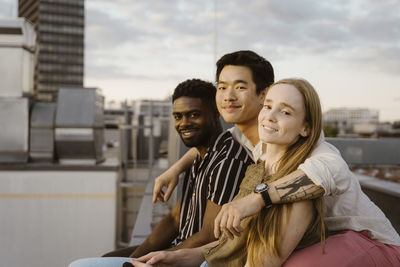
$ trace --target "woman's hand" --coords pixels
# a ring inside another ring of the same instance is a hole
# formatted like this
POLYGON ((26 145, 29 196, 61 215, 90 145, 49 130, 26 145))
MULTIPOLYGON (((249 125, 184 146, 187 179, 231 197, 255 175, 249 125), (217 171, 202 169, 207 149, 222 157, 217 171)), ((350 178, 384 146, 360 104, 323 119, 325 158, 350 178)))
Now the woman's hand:
POLYGON ((155 179, 154 183, 153 194, 153 203, 156 203, 157 200, 164 202, 168 201, 171 195, 179 180, 179 173, 174 172, 174 170, 167 170, 155 179), (166 186, 166 192, 162 189, 166 186))
POLYGON ((240 234, 243 230, 240 225, 240 222, 244 219, 248 217, 258 213, 265 205, 264 201, 260 194, 252 193, 247 196, 233 201, 229 203, 223 205, 220 211, 215 220, 214 225, 214 234, 217 239, 223 231, 231 240, 236 236, 240 236, 240 234))

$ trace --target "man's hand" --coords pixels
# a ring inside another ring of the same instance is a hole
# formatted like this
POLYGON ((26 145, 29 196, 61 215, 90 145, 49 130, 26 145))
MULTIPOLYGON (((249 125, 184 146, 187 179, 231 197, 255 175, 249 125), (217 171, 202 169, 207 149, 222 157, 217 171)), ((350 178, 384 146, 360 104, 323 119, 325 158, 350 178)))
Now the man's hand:
MULTIPOLYGON (((131 262, 132 266, 137 267, 153 267, 153 265, 148 264, 132 259, 131 258, 131 262)), ((123 267, 125 267, 124 265, 123 267)))
POLYGON ((185 153, 185 155, 176 162, 166 171, 156 178, 153 190, 153 204, 158 200, 162 202, 168 201, 172 193, 178 182, 180 173, 184 172, 186 170, 192 165, 196 158, 198 154, 198 150, 193 147, 185 153), (166 192, 162 189, 166 186, 166 192))
POLYGON ((253 193, 243 198, 238 199, 231 202, 223 205, 221 209, 214 222, 214 234, 217 239, 223 231, 231 240, 236 236, 240 236, 240 234, 243 230, 240 225, 241 221, 246 218, 253 215, 258 213, 265 205, 265 204, 260 194, 253 193))
POLYGON ((161 266, 177 266, 175 267, 184 266, 199 266, 204 260, 202 253, 202 249, 200 246, 199 248, 189 249, 182 249, 174 251, 160 251, 152 252, 135 260, 132 259, 131 262, 134 266, 142 267, 161 266))
POLYGON ((156 203, 157 200, 164 202, 168 201, 171 195, 179 180, 179 172, 178 174, 174 172, 175 171, 169 169, 156 178, 154 183, 153 194, 153 203, 156 203), (166 192, 164 192, 164 187, 167 187, 166 192))

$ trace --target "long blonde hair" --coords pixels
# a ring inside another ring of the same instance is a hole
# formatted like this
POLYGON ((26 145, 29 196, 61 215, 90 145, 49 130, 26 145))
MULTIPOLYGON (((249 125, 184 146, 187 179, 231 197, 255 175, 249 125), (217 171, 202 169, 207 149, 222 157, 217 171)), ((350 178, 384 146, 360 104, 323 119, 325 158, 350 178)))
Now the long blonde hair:
MULTIPOLYGON (((303 79, 292 78, 281 80, 271 85, 267 90, 277 84, 287 84, 292 85, 300 92, 303 97, 305 116, 304 120, 309 129, 308 136, 304 137, 300 136, 296 142, 289 146, 278 162, 275 174, 272 175, 268 182, 275 181, 297 170, 299 165, 305 161, 310 155, 318 142, 322 128, 322 114, 320 102, 318 95, 311 84, 303 79)), ((247 243, 248 259, 250 259, 250 266, 258 265, 262 262, 261 253, 263 251, 269 250, 271 254, 281 256, 280 250, 282 235, 285 229, 281 229, 283 218, 286 217, 285 226, 290 216, 291 206, 289 203, 284 205, 274 205, 268 209, 264 209, 252 219, 249 225, 250 228, 247 243)), ((309 228, 310 231, 319 231, 322 243, 325 239, 325 228, 323 216, 323 211, 324 205, 322 196, 313 200, 313 202, 316 212, 314 223, 309 228)))

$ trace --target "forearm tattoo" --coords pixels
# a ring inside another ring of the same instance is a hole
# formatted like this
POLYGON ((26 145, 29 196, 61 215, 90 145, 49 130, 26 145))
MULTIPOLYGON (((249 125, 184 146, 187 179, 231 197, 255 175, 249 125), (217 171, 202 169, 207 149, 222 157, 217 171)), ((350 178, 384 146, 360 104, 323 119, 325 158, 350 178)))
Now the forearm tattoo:
POLYGON ((289 203, 303 200, 312 199, 316 198, 323 195, 324 191, 321 187, 314 184, 305 174, 301 176, 297 177, 293 180, 287 181, 279 185, 275 186, 275 188, 280 198, 280 203, 289 203))

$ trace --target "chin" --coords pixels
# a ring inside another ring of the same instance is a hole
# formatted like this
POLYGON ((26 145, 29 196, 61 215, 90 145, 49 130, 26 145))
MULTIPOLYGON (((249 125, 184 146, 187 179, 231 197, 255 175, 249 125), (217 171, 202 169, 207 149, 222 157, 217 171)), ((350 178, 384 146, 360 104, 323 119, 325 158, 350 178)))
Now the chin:
POLYGON ((233 124, 237 123, 238 120, 234 118, 228 117, 230 116, 222 116, 224 121, 227 123, 229 123, 233 124))

